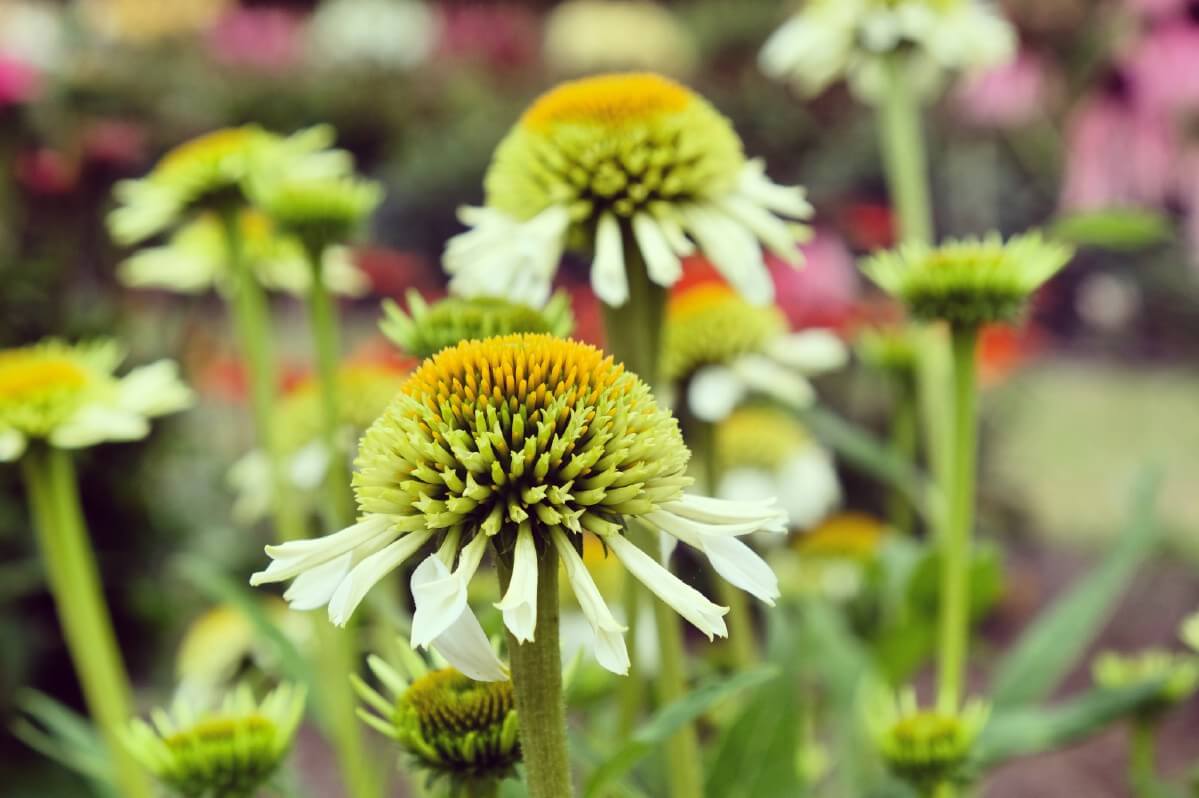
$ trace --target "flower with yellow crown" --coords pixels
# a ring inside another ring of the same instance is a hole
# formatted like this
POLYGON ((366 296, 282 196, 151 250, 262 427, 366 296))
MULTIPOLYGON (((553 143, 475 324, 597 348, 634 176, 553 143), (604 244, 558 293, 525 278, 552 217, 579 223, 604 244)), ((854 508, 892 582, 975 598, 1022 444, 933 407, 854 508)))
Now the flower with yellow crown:
POLYGON ((808 230, 790 220, 806 219, 812 212, 801 189, 778 186, 765 177, 763 163, 747 159, 731 123, 702 98, 676 82, 651 73, 601 75, 563 83, 538 98, 499 145, 485 178, 485 207, 463 208, 461 218, 471 229, 449 241, 443 261, 458 294, 504 296, 539 306, 544 302, 563 251, 569 248, 592 254, 591 285, 603 303, 617 307, 628 300, 630 258, 640 259, 653 282, 666 287, 681 277, 681 258, 700 249, 741 293, 756 303, 768 303, 774 294, 759 242, 788 262, 797 265, 800 257, 795 245, 808 230))
POLYGON ((999 66, 1013 56, 1016 40, 1014 29, 991 0, 806 0, 801 9, 773 34, 760 52, 759 65, 771 77, 793 81, 804 94, 816 94, 840 79, 847 79, 858 94, 871 101, 880 99, 886 89, 888 62, 903 68, 904 78, 918 90, 929 92, 939 86, 945 73, 999 66))
POLYGON ((170 711, 156 710, 151 715, 151 724, 137 718, 124 734, 125 745, 138 761, 175 795, 185 798, 252 798, 277 770, 290 749, 303 713, 305 698, 303 689, 283 683, 258 703, 248 686, 242 685, 227 695, 217 708, 198 708, 182 698, 176 700, 170 711))
MULTIPOLYGON (((812 402, 815 394, 807 377, 843 367, 848 357, 846 347, 834 333, 816 328, 790 333, 784 314, 774 306, 759 307, 745 300, 725 280, 702 278, 677 285, 668 299, 663 334, 662 367, 664 378, 687 385, 687 408, 692 415, 703 421, 715 422, 725 418, 751 394, 766 396, 789 407, 804 407, 812 402)), ((703 261, 688 262, 688 271, 702 271, 703 261)))
POLYGON ((149 433, 149 419, 184 409, 192 403, 192 393, 179 379, 177 365, 168 359, 135 369, 120 379, 114 374, 124 355, 116 342, 100 341, 73 345, 49 339, 37 344, 0 351, 0 461, 14 461, 24 453, 31 440, 40 440, 59 448, 70 449, 88 447, 102 442, 138 440, 149 433))
POLYGON ((638 580, 709 637, 727 634, 722 608, 682 581, 626 537, 629 523, 655 529, 702 552, 723 578, 769 603, 779 595, 777 581, 767 565, 738 537, 760 530, 783 532, 787 517, 769 501, 733 502, 685 494, 689 454, 674 418, 657 404, 647 384, 592 346, 547 335, 523 334, 460 343, 429 358, 415 370, 385 413, 368 429, 360 445, 354 484, 360 515, 358 523, 327 537, 267 547, 271 564, 251 578, 252 584, 296 580, 288 592, 292 602, 307 606, 327 604, 331 621, 344 625, 371 587, 429 544, 436 547, 413 571, 413 646, 435 646, 458 670, 477 680, 507 678, 467 600, 467 588, 489 550, 512 575, 498 607, 514 640, 532 641, 537 628, 538 554, 552 546, 593 630, 597 661, 612 672, 627 673, 629 661, 621 627, 605 604, 578 551, 584 532, 594 533, 638 580))

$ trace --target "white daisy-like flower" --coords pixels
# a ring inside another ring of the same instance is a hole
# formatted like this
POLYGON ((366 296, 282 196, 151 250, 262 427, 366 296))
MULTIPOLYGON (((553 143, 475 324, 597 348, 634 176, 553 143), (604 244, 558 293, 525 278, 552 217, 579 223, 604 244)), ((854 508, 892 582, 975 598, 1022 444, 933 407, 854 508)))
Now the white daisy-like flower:
POLYGON ((761 161, 747 160, 732 125, 706 101, 680 84, 654 74, 611 74, 564 83, 537 99, 498 147, 485 179, 486 207, 463 209, 460 219, 472 229, 450 240, 443 259, 455 291, 463 295, 501 295, 538 306, 545 302, 562 253, 569 248, 592 253, 591 285, 606 304, 619 307, 628 299, 627 257, 635 249, 654 283, 668 287, 680 277, 681 258, 700 249, 744 296, 756 303, 769 303, 774 289, 763 260, 762 245, 795 266, 802 260, 794 244, 807 236, 807 228, 794 221, 808 218, 812 212, 801 188, 780 186, 767 179, 761 161))
POLYGON ((344 624, 372 586, 431 543, 437 546, 412 572, 414 646, 432 646, 461 672, 482 679, 503 679, 504 671, 468 604, 468 587, 489 552, 501 559, 512 576, 499 604, 506 627, 518 644, 537 635, 538 561, 547 549, 554 550, 593 632, 596 659, 611 672, 626 673, 629 662, 621 625, 606 605, 578 552, 585 532, 594 534, 636 579, 709 637, 726 635, 726 611, 674 575, 625 536, 628 523, 657 530, 700 551, 723 578, 770 604, 780 594, 776 578, 762 559, 738 539, 756 531, 784 532, 787 516, 770 501, 732 502, 686 494, 688 453, 675 420, 656 404, 648 386, 591 346, 546 335, 522 334, 461 343, 428 359, 412 374, 389 409, 368 431, 361 442, 354 481, 361 519, 331 536, 267 547, 270 565, 250 579, 253 584, 294 580, 284 596, 297 608, 327 607, 332 622, 344 624))
POLYGON ((309 23, 308 31, 312 54, 318 62, 335 67, 369 66, 390 69, 410 69, 426 61, 435 50, 440 32, 440 21, 428 4, 411 0, 327 0, 318 6, 309 23))
POLYGON ((752 395, 766 396, 789 407, 805 407, 814 400, 814 390, 806 377, 842 368, 848 360, 848 350, 838 336, 821 328, 788 333, 786 319, 777 308, 753 306, 720 280, 703 280, 681 285, 668 299, 663 341, 662 372, 667 379, 685 385, 688 412, 701 421, 716 422, 728 417, 736 407, 752 395))
POLYGON ((990 68, 1005 62, 1015 54, 1016 36, 1013 28, 991 0, 809 0, 765 44, 758 59, 762 70, 774 78, 791 80, 806 94, 817 94, 839 79, 848 79, 852 87, 867 99, 877 99, 886 88, 887 59, 899 59, 909 83, 919 91, 930 91, 940 84, 943 73, 990 68))
POLYGON ((119 378, 114 373, 124 357, 119 347, 110 341, 71 345, 54 339, 29 346, 0 351, 0 461, 13 461, 21 457, 31 440, 43 440, 55 447, 69 449, 82 448, 108 441, 130 441, 145 437, 150 431, 149 419, 181 410, 191 405, 193 393, 180 381, 176 364, 168 359, 138 368, 119 378))
POLYGON ((564 74, 578 75, 618 69, 642 69, 659 71, 675 75, 686 75, 692 71, 696 62, 696 45, 688 30, 669 8, 649 0, 569 0, 556 6, 547 17, 544 36, 545 59, 550 67, 564 74))

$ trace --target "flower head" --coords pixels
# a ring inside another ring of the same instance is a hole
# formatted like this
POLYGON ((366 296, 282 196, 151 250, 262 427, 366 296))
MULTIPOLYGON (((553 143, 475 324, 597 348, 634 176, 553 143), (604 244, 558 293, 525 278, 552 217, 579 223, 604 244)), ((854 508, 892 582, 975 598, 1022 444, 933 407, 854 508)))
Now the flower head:
POLYGON ((717 421, 728 416, 747 395, 756 392, 791 406, 806 406, 815 396, 806 376, 840 368, 847 359, 847 351, 838 337, 822 329, 789 333, 784 315, 775 306, 761 307, 749 303, 722 280, 696 282, 670 294, 663 334, 662 373, 669 379, 687 383, 688 408, 693 415, 705 421, 717 421))
POLYGON ((902 380, 914 379, 918 363, 919 342, 918 338, 919 332, 907 325, 894 324, 890 325, 864 328, 858 333, 855 343, 855 351, 861 361, 874 369, 902 380))
POLYGON ((413 290, 407 294, 408 313, 404 313, 394 301, 386 300, 383 305, 385 317, 379 325, 385 336, 407 353, 420 358, 428 357, 460 342, 516 333, 545 333, 563 337, 571 333, 574 323, 568 295, 559 292, 540 310, 527 305, 497 297, 448 297, 430 306, 413 290))
POLYGON ((817 94, 838 79, 847 78, 858 93, 868 99, 875 100, 883 94, 888 59, 900 59, 908 83, 928 92, 939 85, 944 72, 991 67, 1005 62, 1015 51, 1016 33, 989 0, 808 0, 800 11, 771 36, 760 53, 759 65, 771 77, 791 80, 806 94, 817 94))
POLYGON ((289 177, 268 177, 251 184, 250 189, 255 202, 281 229, 317 251, 331 244, 348 241, 382 200, 382 189, 377 183, 345 175, 316 179, 293 179, 289 177))
POLYGON ((957 713, 919 708, 914 690, 907 688, 894 695, 883 687, 868 698, 866 709, 867 726, 878 750, 892 772, 919 789, 927 789, 946 782, 953 782, 960 779, 973 747, 989 718, 990 710, 987 704, 978 700, 971 700, 957 713))
POLYGON ((247 685, 243 685, 228 695, 216 710, 198 710, 179 699, 169 713, 158 709, 152 715, 152 724, 139 719, 132 722, 124 736, 125 747, 159 780, 180 798, 251 798, 278 768, 290 748, 304 709, 304 691, 283 683, 258 703, 247 685))
POLYGON ((1199 652, 1199 612, 1193 613, 1184 620, 1179 633, 1180 637, 1184 643, 1194 651, 1199 652))
POLYGON ((693 70, 696 60, 696 46, 687 29, 669 9, 657 3, 639 0, 569 0, 556 6, 547 17, 544 36, 546 61, 554 69, 569 74, 585 74, 614 69, 650 69, 683 76, 693 70))
POLYGON ((1109 689, 1118 689, 1160 679, 1160 688, 1137 710, 1142 716, 1153 717, 1189 698, 1199 686, 1199 660, 1191 653, 1180 653, 1159 648, 1153 648, 1134 654, 1127 655, 1114 652, 1104 652, 1093 662, 1092 673, 1094 681, 1098 686, 1109 689))
POLYGON ((191 405, 192 393, 179 379, 177 365, 166 360, 135 369, 120 379, 113 374, 123 358, 120 348, 110 340, 73 345, 52 339, 28 346, 0 351, 0 461, 13 461, 23 454, 30 439, 42 439, 59 448, 82 448, 106 441, 125 441, 143 438, 149 433, 149 418, 176 412, 191 405))
POLYGON ((286 595, 295 603, 310 607, 328 603, 331 620, 343 624, 372 586, 431 541, 439 545, 413 572, 413 646, 435 646, 457 668, 475 680, 501 680, 505 675, 467 601, 467 588, 489 547, 511 571, 511 581, 498 607, 510 632, 519 643, 535 638, 538 553, 552 547, 565 566, 568 579, 596 636, 596 656, 606 668, 623 674, 629 666, 622 631, 598 592, 577 550, 584 530, 597 535, 635 577, 708 636, 727 634, 723 618, 726 611, 677 578, 625 537, 628 522, 648 525, 703 552, 722 577, 770 603, 778 594, 777 581, 764 562, 737 538, 758 530, 783 531, 786 515, 766 501, 737 503, 684 495, 688 454, 675 419, 656 404, 648 385, 591 346, 542 334, 522 334, 460 343, 429 358, 412 375, 386 412, 369 428, 360 445, 354 483, 361 521, 328 537, 268 547, 270 567, 252 577, 252 584, 296 579, 286 595))
POLYGON ((996 234, 980 239, 951 240, 938 247, 917 243, 908 243, 895 250, 874 255, 863 262, 863 271, 885 291, 903 301, 914 317, 923 320, 945 320, 955 325, 972 326, 1015 319, 1024 308, 1030 295, 1069 261, 1073 253, 1069 246, 1044 240, 1040 235, 1033 233, 1015 237, 1005 242, 996 234))
POLYGON ((538 305, 544 301, 563 250, 568 246, 593 253, 592 287, 608 305, 622 305, 628 297, 627 258, 636 250, 655 284, 670 285, 681 276, 680 258, 700 248, 740 292, 758 303, 769 302, 773 291, 758 240, 792 264, 800 262, 795 244, 805 231, 779 218, 806 219, 811 210, 800 189, 780 187, 765 178, 761 162, 747 161, 731 124, 703 99, 680 84, 654 74, 609 74, 563 83, 535 101, 497 149, 485 181, 487 207, 464 209, 461 219, 473 228, 449 242, 444 261, 458 293, 508 296, 538 305))
POLYGON ((390 696, 386 697, 359 678, 353 677, 355 688, 364 704, 358 714, 366 723, 398 743, 410 756, 415 767, 459 785, 478 780, 499 780, 511 776, 521 759, 518 716, 516 712, 512 681, 506 680, 482 682, 472 680, 451 667, 429 671, 417 656, 408 656, 408 677, 376 656, 370 656, 367 664, 390 696))

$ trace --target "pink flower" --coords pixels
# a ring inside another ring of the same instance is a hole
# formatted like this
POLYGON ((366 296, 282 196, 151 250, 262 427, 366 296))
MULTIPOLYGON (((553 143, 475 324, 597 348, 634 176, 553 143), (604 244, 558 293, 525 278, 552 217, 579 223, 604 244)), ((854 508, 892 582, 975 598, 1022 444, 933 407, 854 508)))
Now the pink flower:
POLYGON ((796 329, 815 327, 842 328, 854 314, 860 290, 860 284, 852 255, 842 240, 834 234, 822 231, 816 233, 811 241, 801 247, 806 259, 804 267, 797 270, 773 256, 766 258, 776 287, 776 304, 786 315, 792 327, 796 329))
POLYGON ((282 73, 298 65, 302 60, 301 23, 297 15, 279 8, 240 8, 231 11, 220 18, 208 33, 208 49, 214 60, 226 65, 250 68, 272 73, 282 73))
POLYGON ((1173 195, 1176 187, 1178 147, 1177 135, 1169 117, 1158 110, 1133 101, 1121 81, 1116 89, 1083 100, 1075 109, 1069 121, 1066 134, 1067 159, 1060 204, 1069 209, 1094 209, 1117 206, 1140 205, 1160 206, 1173 195))
POLYGON ((1166 112, 1192 111, 1199 110, 1199 25, 1187 19, 1180 19, 1154 26, 1140 41, 1128 57, 1125 66, 1137 94, 1147 105, 1166 112))
POLYGON ((37 69, 23 61, 0 54, 0 108, 7 106, 21 104, 32 100, 40 91, 42 84, 41 77, 37 69))
POLYGON ((132 166, 145 162, 147 146, 147 131, 143 126, 135 122, 116 119, 96 119, 85 124, 82 133, 82 147, 85 158, 93 163, 104 164, 116 167, 132 166))
POLYGON ((479 60, 489 66, 512 68, 527 65, 534 60, 539 50, 541 36, 538 19, 533 11, 519 4, 502 2, 492 4, 472 3, 454 6, 448 5, 441 8, 443 19, 439 54, 450 58, 479 60))
POLYGON ((1037 116, 1052 95, 1052 81, 1043 58, 1023 50, 1016 58, 1000 66, 965 78, 958 84, 954 98, 956 108, 968 122, 982 127, 1011 128, 1026 124, 1037 116))
POLYGON ((1186 11, 1190 0, 1126 0, 1127 5, 1134 11, 1144 16, 1152 18, 1158 18, 1186 11))

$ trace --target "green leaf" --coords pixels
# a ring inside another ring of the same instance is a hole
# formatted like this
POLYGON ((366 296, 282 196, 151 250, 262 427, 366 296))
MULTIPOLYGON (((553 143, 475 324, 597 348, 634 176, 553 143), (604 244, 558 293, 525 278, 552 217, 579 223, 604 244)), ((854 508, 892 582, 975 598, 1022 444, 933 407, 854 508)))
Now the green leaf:
POLYGON ((18 693, 16 704, 22 714, 12 725, 13 734, 31 748, 68 769, 85 777, 96 795, 105 798, 116 798, 112 767, 106 747, 88 720, 50 696, 28 688, 18 693))
POLYGON ((1121 689, 1095 689, 1050 709, 1033 708, 1015 709, 1000 713, 991 719, 977 742, 971 764, 982 770, 990 769, 1010 759, 1058 749, 1080 741, 1135 711, 1149 701, 1156 699, 1161 688, 1161 680, 1151 680, 1121 689))
POLYGON ((1089 246, 1112 250, 1125 251, 1146 248, 1169 240, 1173 232, 1169 220, 1163 214, 1144 208, 1116 208, 1096 211, 1082 212, 1059 217, 1050 228, 1051 237, 1080 246, 1089 246))
POLYGON ((1138 478, 1133 493, 1129 520, 1117 543, 1101 564, 1084 577, 1033 622, 1017 643, 998 664, 992 683, 991 700, 997 708, 1018 706, 1044 699, 1056 689, 1103 626, 1141 564, 1155 548, 1161 537, 1161 530, 1154 518, 1154 506, 1161 478, 1156 469, 1146 469, 1138 478))
POLYGON ((637 730, 625 744, 594 771, 588 780, 584 794, 588 798, 597 798, 608 784, 624 775, 641 759, 685 724, 702 715, 722 700, 740 691, 761 686, 778 675, 777 668, 766 666, 741 673, 729 679, 715 680, 700 687, 681 699, 658 711, 647 723, 637 730))

